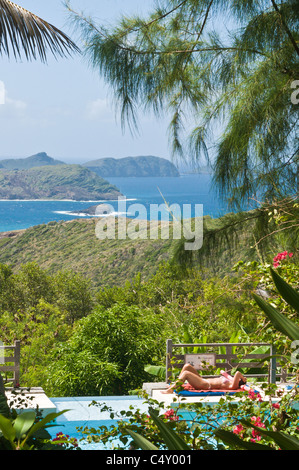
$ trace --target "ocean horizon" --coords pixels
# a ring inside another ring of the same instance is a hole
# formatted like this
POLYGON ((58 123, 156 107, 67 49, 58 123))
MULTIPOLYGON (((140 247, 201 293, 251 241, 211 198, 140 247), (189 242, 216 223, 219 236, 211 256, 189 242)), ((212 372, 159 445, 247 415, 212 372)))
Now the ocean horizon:
MULTIPOLYGON (((67 221, 84 217, 93 217, 82 212, 93 205, 102 204, 111 205, 111 212, 115 215, 125 215, 129 217, 137 217, 138 206, 144 208, 143 213, 147 215, 147 221, 153 216, 152 205, 165 206, 165 210, 156 217, 166 221, 169 217, 167 206, 177 205, 181 210, 185 205, 189 205, 192 218, 195 214, 195 206, 201 204, 203 208, 203 214, 216 218, 228 212, 228 205, 220 199, 212 185, 212 176, 208 174, 194 174, 177 177, 139 177, 105 178, 112 184, 117 186, 126 199, 126 213, 118 214, 118 200, 102 200, 76 201, 67 199, 63 200, 0 200, 0 232, 20 230, 51 222, 67 221)), ((182 219, 184 215, 182 210, 182 219)))

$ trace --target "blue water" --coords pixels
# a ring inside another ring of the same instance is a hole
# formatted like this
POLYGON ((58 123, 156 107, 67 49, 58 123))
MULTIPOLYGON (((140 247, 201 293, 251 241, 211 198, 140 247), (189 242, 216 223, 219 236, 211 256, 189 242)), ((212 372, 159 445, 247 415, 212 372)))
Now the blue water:
MULTIPOLYGON (((47 428, 53 440, 59 432, 77 439, 79 447, 83 450, 112 450, 118 447, 123 448, 121 441, 117 438, 108 444, 87 442, 86 435, 80 430, 86 428, 90 430, 105 426, 109 429, 110 426, 115 425, 121 419, 120 412, 124 410, 134 412, 138 410, 142 413, 147 413, 150 405, 144 399, 137 396, 98 396, 94 397, 67 397, 49 398, 56 407, 56 412, 67 411, 55 420, 55 426, 47 428), (93 401, 100 405, 105 404, 113 410, 115 418, 111 419, 109 411, 101 411, 99 406, 90 406, 93 401)), ((179 413, 181 419, 185 420, 191 424, 196 416, 196 412, 181 409, 179 413)), ((211 401, 203 404, 206 406, 212 406, 216 404, 211 401)), ((173 408, 177 407, 179 403, 173 403, 173 408)), ((221 416, 217 416, 217 422, 221 421, 221 416)), ((92 430, 89 435, 95 434, 92 430)), ((212 415, 207 414, 207 419, 212 415)), ((215 443, 212 439, 211 443, 215 443)))
MULTIPOLYGON (((148 405, 145 404, 143 399, 136 396, 103 396, 99 397, 58 397, 50 399, 56 407, 56 412, 70 410, 58 417, 55 422, 55 426, 47 429, 52 439, 55 438, 57 433, 62 432, 66 435, 77 438, 79 446, 82 450, 108 450, 113 447, 105 446, 100 443, 88 443, 86 439, 82 441, 86 436, 77 429, 86 427, 96 429, 100 426, 107 426, 108 428, 117 422, 120 418, 111 420, 109 411, 100 411, 100 407, 90 405, 93 400, 99 404, 105 404, 113 409, 115 413, 125 410, 128 411, 131 406, 143 412, 148 410, 148 405)), ((120 442, 116 439, 113 444, 114 448, 120 442)))
MULTIPOLYGON (((211 175, 207 174, 181 176, 177 178, 166 177, 133 178, 109 178, 109 182, 117 186, 123 195, 127 198, 126 205, 127 216, 138 217, 138 213, 131 210, 135 208, 132 204, 141 204, 145 209, 147 219, 156 218, 150 208, 152 204, 162 205, 166 203, 170 205, 178 204, 181 209, 184 204, 189 204, 191 209, 190 216, 182 210, 182 218, 195 217, 195 205, 203 204, 203 214, 215 217, 222 215, 228 211, 227 205, 218 198, 211 185, 211 175)), ((98 201, 66 201, 0 201, 0 232, 24 229, 41 224, 46 224, 52 221, 70 220, 84 217, 81 211, 101 202, 98 201), (77 214, 71 214, 74 210, 77 214)), ((107 201, 113 207, 115 212, 119 212, 118 201, 107 201)), ((157 214, 158 218, 165 219, 169 217, 167 210, 161 214, 157 214)))

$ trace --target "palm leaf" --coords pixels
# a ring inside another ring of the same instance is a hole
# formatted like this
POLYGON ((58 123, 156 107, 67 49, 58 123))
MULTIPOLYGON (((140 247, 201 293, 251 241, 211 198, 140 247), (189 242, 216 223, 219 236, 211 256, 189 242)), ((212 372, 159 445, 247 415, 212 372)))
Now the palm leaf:
POLYGON ((150 408, 149 413, 151 417, 159 429, 162 437, 166 445, 168 450, 190 450, 190 449, 187 443, 174 431, 165 423, 157 416, 157 412, 150 408))
POLYGON ((287 336, 292 340, 299 340, 299 329, 298 325, 289 319, 278 311, 268 303, 255 294, 252 294, 256 302, 259 306, 264 312, 273 324, 275 328, 287 336))
POLYGON ((57 28, 39 17, 16 4, 8 0, 0 0, 0 53, 9 56, 12 52, 15 58, 21 58, 23 52, 27 60, 40 58, 45 63, 48 50, 55 56, 65 57, 72 52, 79 52, 79 49, 69 37, 57 28))
POLYGON ((294 289, 285 281, 280 277, 276 271, 271 268, 270 267, 270 271, 274 282, 276 287, 281 295, 288 304, 292 307, 299 313, 299 293, 294 289))
POLYGON ((128 429, 126 430, 129 434, 134 440, 137 446, 141 448, 143 450, 159 450, 158 448, 144 437, 137 433, 128 429))

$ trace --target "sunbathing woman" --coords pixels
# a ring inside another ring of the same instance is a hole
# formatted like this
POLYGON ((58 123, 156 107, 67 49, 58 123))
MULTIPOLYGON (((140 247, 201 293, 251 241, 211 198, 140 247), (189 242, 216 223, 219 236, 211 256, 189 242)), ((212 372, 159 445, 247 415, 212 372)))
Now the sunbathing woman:
POLYGON ((232 380, 230 380, 224 376, 219 377, 215 378, 209 378, 207 379, 199 375, 197 371, 194 367, 189 364, 185 364, 176 382, 167 389, 161 392, 165 394, 168 393, 172 393, 178 386, 186 381, 196 390, 209 390, 213 389, 222 390, 235 390, 239 389, 241 385, 246 385, 246 379, 240 372, 236 372, 232 380))

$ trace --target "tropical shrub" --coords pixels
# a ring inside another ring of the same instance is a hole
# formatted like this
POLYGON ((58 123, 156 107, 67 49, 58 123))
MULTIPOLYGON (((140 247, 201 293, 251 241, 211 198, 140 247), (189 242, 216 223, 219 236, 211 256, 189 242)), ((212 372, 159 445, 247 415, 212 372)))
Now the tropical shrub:
POLYGON ((153 312, 133 306, 116 304, 108 310, 102 307, 96 307, 93 313, 77 322, 72 335, 67 342, 56 348, 52 356, 52 361, 48 371, 48 389, 53 390, 60 394, 66 394, 77 395, 84 390, 84 395, 91 395, 100 394, 109 395, 114 394, 118 395, 127 394, 129 390, 138 388, 149 377, 144 370, 144 366, 157 358, 161 359, 164 354, 165 344, 165 335, 159 317, 151 314, 153 312), (71 378, 76 377, 74 382, 71 378))

